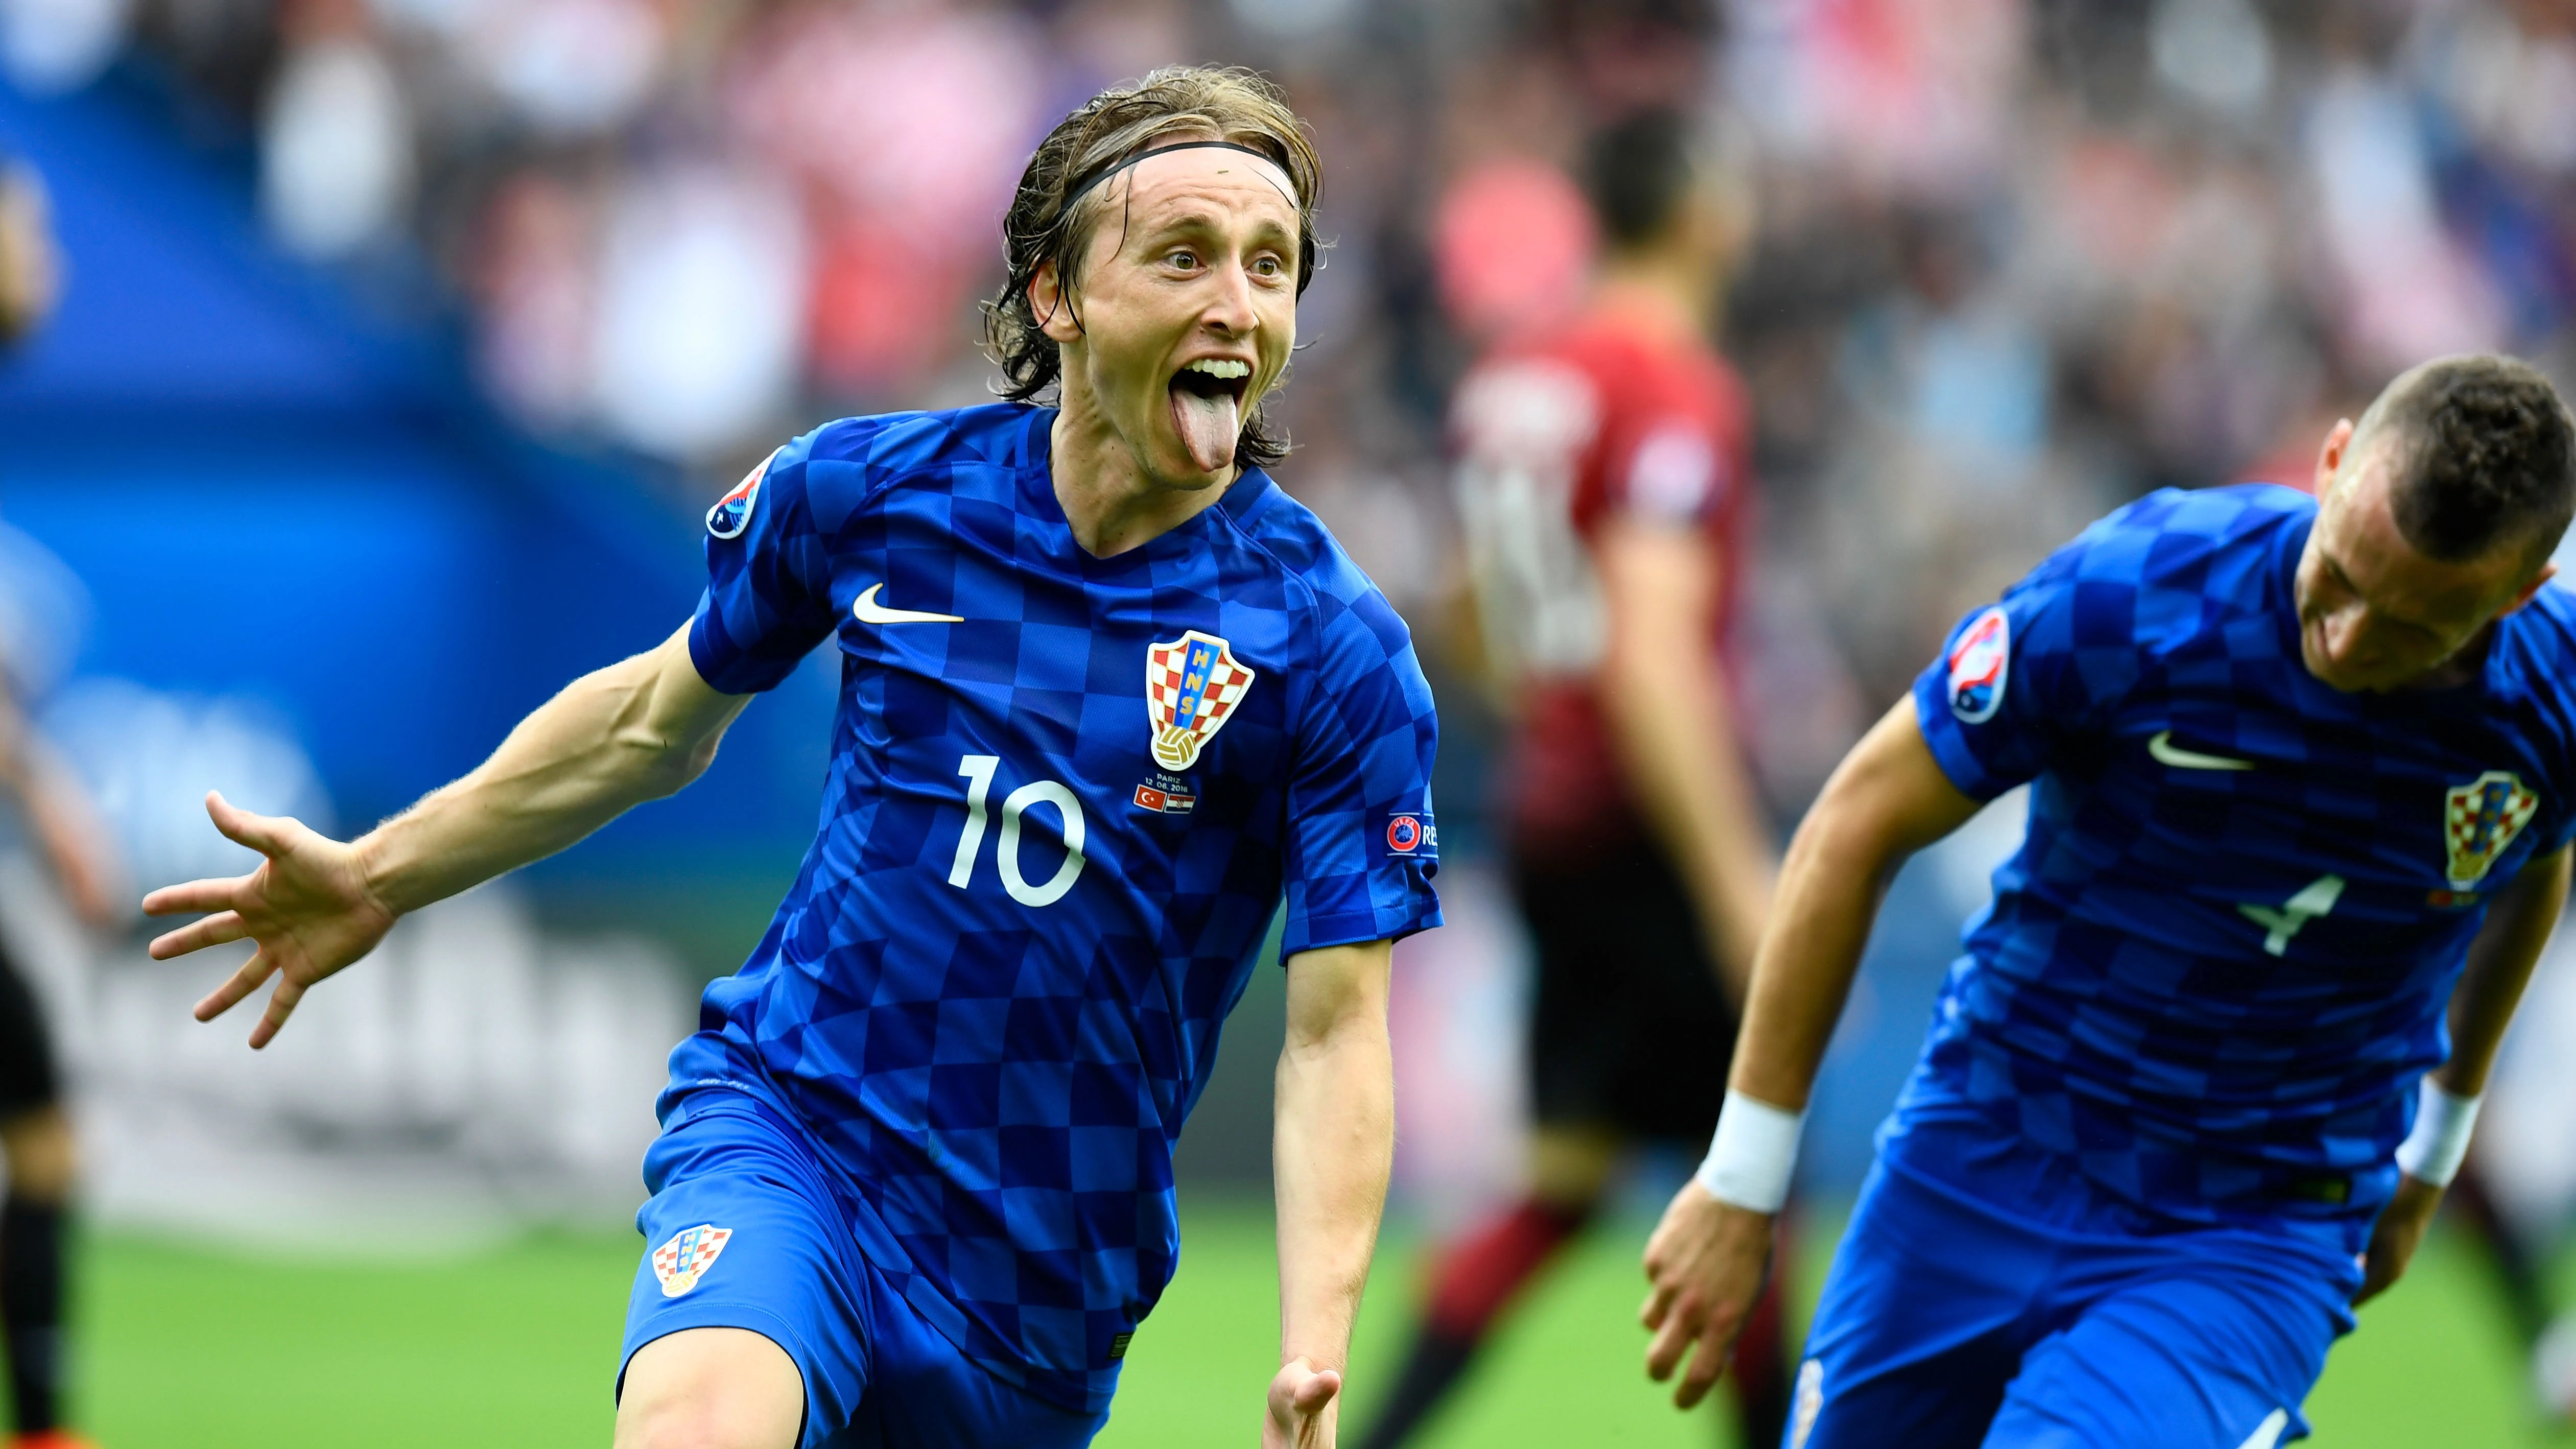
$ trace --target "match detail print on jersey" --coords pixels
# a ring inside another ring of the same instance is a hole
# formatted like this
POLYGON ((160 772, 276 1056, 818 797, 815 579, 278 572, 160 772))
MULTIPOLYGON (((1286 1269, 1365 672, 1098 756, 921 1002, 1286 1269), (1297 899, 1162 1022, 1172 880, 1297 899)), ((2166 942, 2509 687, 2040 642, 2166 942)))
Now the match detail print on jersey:
POLYGON ((2291 897, 2278 910, 2249 903, 2238 905, 2239 912, 2268 931, 2263 947, 2267 953, 2277 957, 2285 954, 2289 944, 2311 919, 2331 913, 2345 888, 2346 881, 2338 875, 2327 874, 2312 882, 2291 897))
POLYGON ((702 1224, 680 1231, 654 1252, 651 1261, 665 1298, 676 1298, 693 1290, 712 1266, 733 1234, 733 1230, 702 1224))
POLYGON ((2447 873, 2451 890, 2465 891, 2477 885, 2533 817, 2539 806, 2538 797, 2511 771, 2487 771, 2471 782, 2450 788, 2446 797, 2445 839, 2447 847, 2447 873))
POLYGON ((2172 730, 2157 732, 2149 741, 2149 753, 2158 762, 2174 768, 2222 771, 2240 771, 2254 769, 2250 761, 2185 749, 2172 743, 2172 730))
POLYGON ((1226 640, 1190 629, 1176 640, 1152 643, 1148 649, 1146 702, 1153 735, 1152 751, 1157 762, 1167 770, 1184 771, 1194 766, 1204 746, 1225 723, 1257 677, 1255 672, 1234 660, 1226 640))
POLYGON ((932 612, 895 609, 880 605, 877 601, 883 583, 871 585, 856 598, 853 605, 853 615, 859 622, 878 625, 905 623, 953 623, 966 622, 962 616, 932 612))
POLYGON ((1948 702, 1953 713, 1964 723, 1980 723, 1993 717, 2002 705, 2010 661, 2010 626, 2007 612, 2000 606, 1988 609, 1965 630, 1949 657, 1948 702))

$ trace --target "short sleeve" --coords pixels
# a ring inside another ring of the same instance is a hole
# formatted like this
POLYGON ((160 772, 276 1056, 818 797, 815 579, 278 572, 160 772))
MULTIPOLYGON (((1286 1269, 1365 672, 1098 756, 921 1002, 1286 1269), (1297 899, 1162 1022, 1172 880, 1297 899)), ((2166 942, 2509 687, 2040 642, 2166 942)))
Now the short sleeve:
POLYGON ((1347 605, 1326 599, 1319 678, 1307 698, 1297 730, 1296 759, 1287 794, 1286 917, 1282 956, 1307 949, 1401 937, 1442 924, 1432 880, 1437 871, 1438 839, 1429 786, 1438 736, 1432 697, 1403 621, 1373 588, 1347 605))
POLYGON ((2532 859, 2539 859, 2555 853, 2576 841, 2576 812, 2562 812, 2558 818, 2549 821, 2532 855, 2532 859))
POLYGON ((1919 725, 1935 758, 1952 783, 1973 799, 1988 800, 2039 775, 2103 723, 2135 677, 2137 652, 2131 618, 2135 584, 2087 576, 2085 540, 2078 539, 2005 594, 2001 601, 1966 618, 1951 631, 1942 653, 1918 677, 1914 689, 1919 725))
POLYGON ((1613 439, 1605 465, 1607 511, 1641 522, 1683 528, 1701 525, 1721 513, 1734 486, 1730 451, 1724 439, 1702 419, 1677 413, 1658 418, 1626 438, 1613 439))
POLYGON ((778 449, 708 510, 706 550, 709 581, 689 630, 690 655, 702 678, 722 693, 745 694, 771 689, 791 674, 805 655, 832 633, 837 621, 829 596, 830 573, 825 540, 816 528, 806 495, 806 475, 813 434, 778 449))

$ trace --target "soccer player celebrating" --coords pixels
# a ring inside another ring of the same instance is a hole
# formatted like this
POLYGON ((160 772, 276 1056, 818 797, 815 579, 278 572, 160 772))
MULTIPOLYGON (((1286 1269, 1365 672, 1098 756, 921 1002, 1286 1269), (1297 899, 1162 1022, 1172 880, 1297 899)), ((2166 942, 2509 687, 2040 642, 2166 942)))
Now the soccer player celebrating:
MULTIPOLYGON (((1490 1328, 1525 1285, 1591 1220, 1621 1160, 1641 1141, 1705 1143, 1718 1117, 1725 1071, 1703 1060, 1704 1043, 1731 1041, 1773 868, 1770 840, 1735 743, 1719 643, 1737 586, 1744 499, 1744 407, 1735 377, 1704 339, 1744 227, 1723 167, 1679 114, 1649 109, 1594 136, 1582 172, 1606 251, 1585 313, 1557 333, 1504 346, 1465 378, 1452 411, 1461 454, 1458 482, 1487 654, 1515 721, 1503 792, 1514 893, 1536 949, 1529 1033, 1533 1116, 1529 1192, 1437 1255, 1412 1349, 1367 1442, 1374 1449, 1399 1445, 1466 1371, 1490 1328)), ((1747 1443, 1777 1442, 1789 1394, 1776 1314, 1765 1313, 1738 1342, 1738 1413, 1747 1443)))
POLYGON ((628 1310, 616 1434, 620 1446, 1084 1445, 1103 1423, 1123 1356, 1177 1260, 1171 1151, 1284 892, 1289 1036, 1278 1068, 1276 1146, 1283 1353, 1262 1420, 1265 1445, 1331 1445, 1349 1331, 1380 1217, 1393 1136, 1385 1011, 1391 940, 1436 924, 1432 705, 1403 624, 1314 518, 1260 471, 1285 451, 1258 411, 1290 362, 1297 298, 1313 268, 1317 157, 1277 92, 1246 72, 1173 68, 1099 95, 1053 129, 1029 162, 1005 222, 1010 279, 991 316, 1013 402, 834 422, 783 447, 709 512, 709 588, 692 621, 658 648, 578 681, 519 725, 485 765, 349 845, 209 799, 218 828, 268 857, 252 875, 156 891, 146 909, 216 913, 154 943, 160 957, 249 936, 259 951, 198 1007, 208 1019, 278 977, 252 1045, 268 1042, 312 984, 364 955, 402 913, 555 850, 700 773, 737 711, 827 639, 838 649, 842 694, 821 828, 794 885, 745 969, 707 989, 698 1033, 675 1050, 639 1222, 650 1244, 628 1310))
POLYGON ((2576 597, 2542 585, 2576 500, 2576 441, 2564 403, 2527 365, 2463 356, 2418 366, 2326 437, 2310 496, 2273 485, 2157 493, 2098 522, 1953 633, 1947 652, 1846 758, 1795 835, 1764 940, 1716 1141, 1648 1244, 1648 1369, 1687 1404, 1705 1393, 1766 1272, 1774 1197, 1790 1166, 1805 1101, 1889 873, 2005 789, 2031 781, 2028 832, 1948 979, 1920 1063, 1895 1108, 1828 1281, 1798 1377, 1789 1448, 2064 1445, 2260 1449, 2307 1433, 2299 1408, 2352 1309, 2400 1276, 2460 1158, 2497 1044, 2567 892, 2576 796, 2576 597))

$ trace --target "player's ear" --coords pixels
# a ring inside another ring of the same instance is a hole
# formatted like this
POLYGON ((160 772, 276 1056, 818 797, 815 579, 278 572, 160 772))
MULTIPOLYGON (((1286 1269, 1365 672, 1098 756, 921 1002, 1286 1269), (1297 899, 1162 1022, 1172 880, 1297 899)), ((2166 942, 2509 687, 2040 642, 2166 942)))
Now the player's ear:
POLYGON ((1081 339, 1082 330, 1057 263, 1051 259, 1040 263, 1030 280, 1028 294, 1032 313, 1043 333, 1058 344, 1068 344, 1081 339))
POLYGON ((2554 561, 2545 564, 2520 590, 2502 614, 2510 614, 2527 605, 2536 595, 2538 591, 2556 575, 2558 567, 2554 561))
POLYGON ((2349 419, 2339 419, 2329 432, 2319 454, 2312 491, 2320 500, 2324 497, 2348 454, 2355 432, 2355 424, 2349 419))

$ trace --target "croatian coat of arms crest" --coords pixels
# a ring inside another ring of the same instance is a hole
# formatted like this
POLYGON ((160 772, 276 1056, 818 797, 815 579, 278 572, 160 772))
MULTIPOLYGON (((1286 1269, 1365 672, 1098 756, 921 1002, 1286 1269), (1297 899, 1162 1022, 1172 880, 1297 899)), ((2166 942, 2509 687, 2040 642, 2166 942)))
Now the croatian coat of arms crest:
POLYGON ((1190 630, 1174 641, 1151 643, 1148 648, 1146 701, 1153 732, 1152 755, 1164 769, 1176 772, 1191 769, 1207 741, 1223 726, 1256 678, 1255 672, 1235 660, 1225 639, 1190 630))
POLYGON ((654 1252, 651 1261, 665 1297, 675 1298, 690 1292, 713 1264, 733 1234, 733 1230, 702 1224, 681 1231, 654 1252))
POLYGON ((2537 811, 2539 798, 2511 771, 2487 771, 2472 782, 2450 788, 2446 796, 2445 831, 2448 883, 2451 890, 2464 891, 2477 886, 2537 811))

